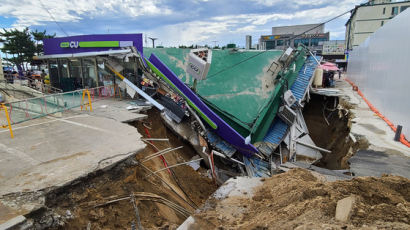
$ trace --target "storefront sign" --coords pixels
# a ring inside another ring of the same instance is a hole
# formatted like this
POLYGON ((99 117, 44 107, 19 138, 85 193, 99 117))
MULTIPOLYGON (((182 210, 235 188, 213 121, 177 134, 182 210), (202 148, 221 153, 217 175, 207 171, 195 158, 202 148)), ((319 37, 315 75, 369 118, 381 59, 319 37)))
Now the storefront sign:
POLYGON ((68 42, 61 42, 60 45, 61 48, 107 48, 120 47, 124 47, 133 46, 133 41, 70 41, 68 42))
POLYGON ((337 41, 327 41, 323 42, 322 53, 324 55, 344 55, 345 53, 345 45, 344 41, 339 40, 337 41))

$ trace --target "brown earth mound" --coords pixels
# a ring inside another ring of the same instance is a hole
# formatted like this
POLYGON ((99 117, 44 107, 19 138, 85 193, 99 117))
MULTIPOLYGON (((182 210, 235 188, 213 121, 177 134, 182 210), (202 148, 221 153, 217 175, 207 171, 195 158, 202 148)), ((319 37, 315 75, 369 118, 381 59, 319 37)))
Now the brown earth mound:
POLYGON ((410 180, 399 176, 384 176, 380 178, 363 177, 345 181, 325 182, 306 170, 296 169, 265 180, 262 186, 256 188, 253 198, 235 197, 230 197, 224 200, 216 200, 210 201, 205 210, 194 215, 195 219, 199 229, 243 229, 410 229, 410 180), (350 220, 346 223, 335 221, 335 216, 337 201, 353 195, 357 199, 350 220))

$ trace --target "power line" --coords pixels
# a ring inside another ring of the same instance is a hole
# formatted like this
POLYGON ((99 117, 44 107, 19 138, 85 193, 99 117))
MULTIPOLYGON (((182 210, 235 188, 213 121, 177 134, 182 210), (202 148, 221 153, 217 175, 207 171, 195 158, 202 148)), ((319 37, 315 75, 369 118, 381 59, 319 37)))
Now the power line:
POLYGON ((352 11, 350 10, 347 11, 339 15, 324 22, 317 25, 316 26, 309 29, 300 34, 294 36, 288 39, 289 40, 296 38, 304 34, 321 26, 342 16, 352 11))
MULTIPOLYGON (((219 71, 207 77, 206 80, 214 77, 221 73, 226 71, 239 65, 268 51, 270 50, 266 50, 247 58, 226 68, 219 71)), ((340 17, 352 11, 350 10, 349 10, 345 12, 324 22, 319 24, 318 25, 307 30, 302 33, 296 35, 286 40, 290 40, 300 36, 323 25, 340 17)))
POLYGON ((41 0, 39 0, 40 3, 43 8, 43 9, 47 11, 49 15, 52 19, 57 25, 60 29, 67 37, 69 36, 64 30, 54 17, 51 13, 45 6, 41 0))

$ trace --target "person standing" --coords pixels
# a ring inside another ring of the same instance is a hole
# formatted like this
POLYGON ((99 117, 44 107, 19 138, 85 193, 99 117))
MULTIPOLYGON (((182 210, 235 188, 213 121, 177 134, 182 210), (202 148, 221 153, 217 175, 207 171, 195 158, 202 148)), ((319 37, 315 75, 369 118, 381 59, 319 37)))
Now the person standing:
POLYGON ((40 77, 41 75, 41 81, 44 85, 45 81, 46 74, 43 68, 40 77))

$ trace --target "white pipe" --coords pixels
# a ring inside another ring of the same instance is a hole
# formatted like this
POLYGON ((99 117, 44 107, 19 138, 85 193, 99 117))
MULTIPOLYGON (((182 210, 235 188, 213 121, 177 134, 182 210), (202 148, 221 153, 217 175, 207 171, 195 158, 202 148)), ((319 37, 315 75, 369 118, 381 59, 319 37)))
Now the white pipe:
POLYGON ((94 56, 105 55, 120 54, 124 54, 129 53, 132 51, 129 49, 123 49, 119 50, 111 50, 105 51, 85 52, 78 53, 62 54, 58 54, 48 55, 36 56, 32 59, 37 60, 45 59, 60 58, 68 58, 83 57, 94 56))
POLYGON ((164 106, 163 106, 156 101, 151 97, 148 95, 143 91, 136 86, 131 82, 128 79, 124 78, 123 81, 130 87, 136 91, 136 92, 147 100, 157 108, 161 111, 165 110, 164 109, 164 106))
POLYGON ((324 152, 329 153, 331 153, 331 151, 326 149, 322 148, 312 145, 299 141, 296 141, 296 143, 300 144, 313 149, 324 152))
POLYGON ((147 175, 147 177, 162 171, 172 168, 179 166, 184 165, 195 162, 203 160, 203 158, 198 158, 200 159, 196 159, 191 161, 180 163, 170 166, 160 169, 151 173, 152 174, 147 175))

